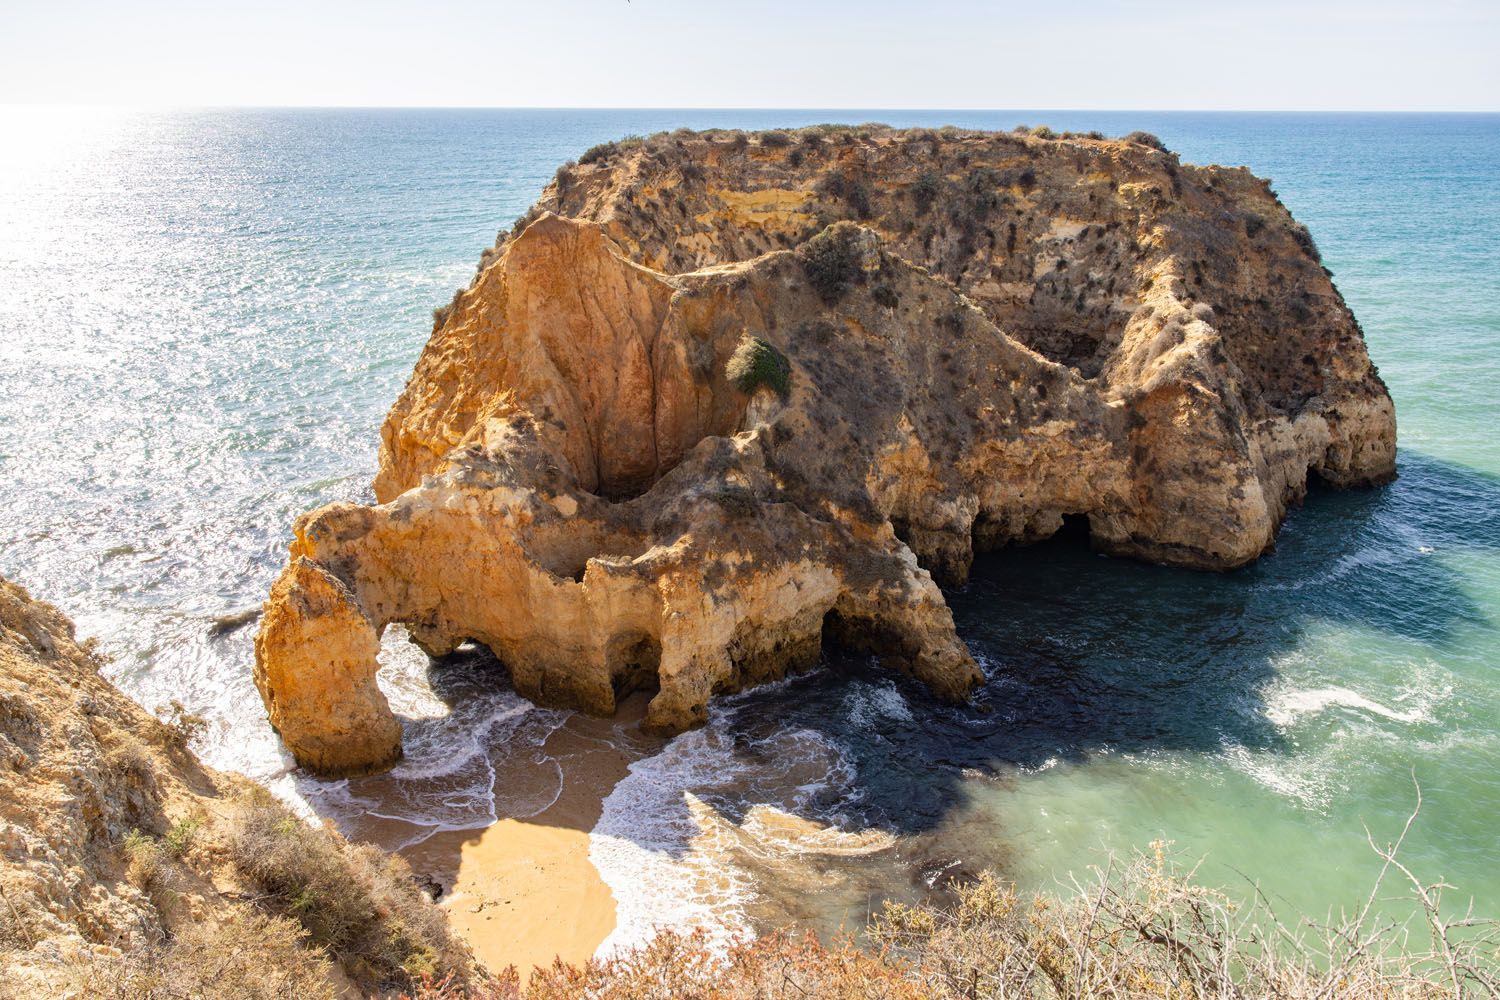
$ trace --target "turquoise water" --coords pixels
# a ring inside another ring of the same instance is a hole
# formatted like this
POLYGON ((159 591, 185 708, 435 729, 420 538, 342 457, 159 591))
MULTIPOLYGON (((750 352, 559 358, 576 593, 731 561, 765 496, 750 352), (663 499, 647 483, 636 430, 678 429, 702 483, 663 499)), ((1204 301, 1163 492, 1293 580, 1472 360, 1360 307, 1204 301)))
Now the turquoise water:
POLYGON ((346 111, 46 112, 0 111, 0 452, 0 572, 61 605, 115 657, 114 676, 148 706, 176 697, 213 721, 203 752, 349 824, 364 810, 408 820, 415 830, 475 826, 542 807, 494 788, 505 762, 550 767, 535 748, 565 714, 530 710, 512 694, 435 679, 405 644, 390 641, 383 681, 412 726, 412 759, 383 787, 307 781, 290 772, 249 683, 251 629, 214 630, 215 619, 257 606, 282 563, 292 517, 324 501, 369 498, 380 421, 426 340, 430 310, 470 277, 480 249, 531 202, 557 165, 599 140, 684 125, 764 127, 830 120, 1156 132, 1188 161, 1244 164, 1266 177, 1312 233, 1363 327, 1399 410, 1401 479, 1378 491, 1315 495, 1289 520, 1274 554, 1244 571, 1212 577, 1105 559, 1068 540, 989 556, 952 600, 961 631, 988 668, 987 711, 943 709, 864 664, 838 661, 836 669, 720 706, 708 729, 677 740, 637 767, 606 804, 595 861, 631 908, 630 927, 718 912, 827 921, 898 878, 917 885, 934 870, 991 864, 1038 885, 1162 836, 1225 883, 1249 876, 1304 911, 1361 898, 1376 868, 1362 831, 1393 837, 1413 804, 1413 775, 1426 796, 1407 860, 1500 914, 1500 264, 1500 117, 1003 112, 346 111), (872 853, 824 857, 813 903, 796 907, 739 882, 681 900, 677 865, 690 857, 686 791, 740 823, 757 803, 893 837, 872 853))

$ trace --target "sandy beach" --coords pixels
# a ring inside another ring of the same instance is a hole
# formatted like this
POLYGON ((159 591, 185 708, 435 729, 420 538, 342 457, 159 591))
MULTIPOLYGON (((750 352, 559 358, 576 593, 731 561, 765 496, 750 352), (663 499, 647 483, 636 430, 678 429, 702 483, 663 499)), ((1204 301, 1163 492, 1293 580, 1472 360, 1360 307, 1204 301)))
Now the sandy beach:
POLYGON ((615 926, 615 903, 612 894, 588 860, 588 834, 582 831, 505 818, 464 844, 455 888, 442 900, 454 929, 467 940, 475 953, 492 971, 515 965, 525 976, 533 966, 547 966, 557 957, 574 964, 588 960, 615 926))
MULTIPOLYGON (((417 871, 432 873, 446 888, 440 901, 455 928, 485 965, 497 972, 514 964, 525 980, 533 966, 549 966, 557 957, 574 964, 588 960, 615 927, 615 897, 589 860, 589 832, 597 824, 605 797, 626 774, 630 763, 658 743, 638 733, 647 699, 632 696, 613 720, 599 720, 576 715, 550 736, 540 750, 562 769, 562 791, 546 810, 524 819, 504 817, 486 829, 440 834, 404 852, 417 871)), ((497 775, 497 782, 556 781, 555 772, 531 773, 515 769, 497 775)))

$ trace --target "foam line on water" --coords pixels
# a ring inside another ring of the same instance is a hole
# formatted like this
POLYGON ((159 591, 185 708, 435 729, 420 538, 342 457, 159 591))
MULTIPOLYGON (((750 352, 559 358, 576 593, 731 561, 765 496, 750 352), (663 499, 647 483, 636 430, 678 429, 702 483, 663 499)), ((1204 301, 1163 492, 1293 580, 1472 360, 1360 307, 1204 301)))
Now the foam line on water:
POLYGON ((676 737, 657 755, 632 763, 627 774, 604 800, 600 819, 590 834, 589 858, 613 893, 617 903, 616 926, 597 951, 602 957, 646 943, 657 929, 669 928, 684 932, 703 929, 715 947, 724 947, 734 936, 750 932, 745 912, 750 890, 746 879, 726 866, 715 872, 701 848, 695 849, 694 841, 702 834, 689 803, 689 787, 721 779, 733 765, 732 757, 724 751, 719 733, 711 726, 676 737))
POLYGON ((1319 714, 1331 708, 1339 707, 1355 709, 1393 721, 1406 723, 1426 721, 1430 718, 1427 705, 1418 705, 1404 711, 1389 707, 1349 689, 1337 686, 1304 690, 1288 690, 1281 693, 1266 709, 1265 714, 1268 719, 1280 727, 1290 726, 1303 716, 1319 714))
POLYGON ((645 943, 658 929, 706 933, 710 947, 717 950, 753 932, 748 913, 756 897, 754 877, 745 863, 808 853, 855 854, 883 850, 891 845, 878 835, 838 830, 848 806, 857 800, 854 769, 840 748, 811 730, 782 726, 750 734, 735 725, 736 698, 713 708, 707 726, 675 737, 659 753, 631 764, 628 773, 604 800, 600 819, 590 834, 590 859, 617 901, 616 927, 597 951, 602 958, 645 943))
POLYGON ((1315 811, 1326 810, 1337 788, 1329 762, 1320 758, 1311 758, 1254 751, 1240 743, 1226 740, 1221 743, 1221 759, 1230 767, 1284 798, 1315 811))
POLYGON ((1264 717, 1284 731, 1302 721, 1335 709, 1351 709, 1368 717, 1409 725, 1434 722, 1437 709, 1452 697, 1454 690, 1453 675, 1431 659, 1412 660, 1399 672, 1405 681, 1384 701, 1337 682, 1318 683, 1324 678, 1315 661, 1300 653, 1281 661, 1277 668, 1284 677, 1264 693, 1264 717), (1288 673, 1303 675, 1303 683, 1293 682, 1288 673))
POLYGON ((849 721, 854 726, 864 729, 882 721, 904 724, 913 722, 914 716, 905 698, 893 682, 873 683, 859 682, 851 685, 846 701, 849 721))

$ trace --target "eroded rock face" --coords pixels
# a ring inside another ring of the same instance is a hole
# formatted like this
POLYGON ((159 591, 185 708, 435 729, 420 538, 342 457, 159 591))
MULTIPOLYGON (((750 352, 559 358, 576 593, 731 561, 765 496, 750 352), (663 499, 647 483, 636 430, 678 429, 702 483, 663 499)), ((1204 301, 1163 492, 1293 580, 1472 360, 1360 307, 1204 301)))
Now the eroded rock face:
POLYGON ((1187 167, 1154 147, 1122 141, 889 132, 822 138, 663 136, 561 173, 526 222, 488 253, 478 277, 447 309, 383 430, 376 507, 336 504, 304 516, 257 640, 257 679, 276 726, 303 765, 330 773, 383 767, 399 754, 399 729, 373 680, 379 631, 398 621, 435 656, 471 639, 491 647, 529 698, 606 714, 628 689, 655 688, 647 722, 669 732, 702 722, 709 697, 813 664, 825 634, 874 649, 946 698, 961 698, 981 679, 933 579, 963 581, 977 549, 1047 538, 1067 515, 1087 515, 1094 544, 1105 551, 1206 569, 1230 569, 1263 553, 1312 472, 1340 487, 1380 482, 1394 475, 1395 417, 1357 326, 1297 225, 1263 184, 1242 171, 1187 167), (786 375, 785 392, 726 369, 748 339, 786 375))

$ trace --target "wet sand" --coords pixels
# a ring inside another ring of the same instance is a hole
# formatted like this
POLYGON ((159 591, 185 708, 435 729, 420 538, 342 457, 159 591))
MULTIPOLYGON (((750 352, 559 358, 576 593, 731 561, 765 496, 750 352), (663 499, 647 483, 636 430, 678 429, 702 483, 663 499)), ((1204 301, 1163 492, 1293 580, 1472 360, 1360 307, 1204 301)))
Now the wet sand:
POLYGON ((454 930, 468 942, 478 958, 493 971, 515 965, 525 977, 533 966, 548 966, 556 957, 577 965, 587 961, 615 926, 615 901, 609 889, 589 862, 587 832, 508 819, 500 821, 463 846, 455 886, 443 902, 454 930))
MULTIPOLYGON (((496 972, 514 964, 525 980, 533 966, 550 966, 556 957, 575 964, 588 960, 615 927, 615 898, 589 859, 589 833, 598 822, 604 798, 627 773, 629 764, 661 744, 638 732, 647 699, 631 697, 613 720, 598 720, 576 715, 549 737, 539 750, 562 769, 562 788, 555 802, 539 813, 524 819, 504 818, 484 830, 441 833, 403 852, 416 871, 430 873, 444 885, 443 905, 453 926, 484 964, 496 972)), ((541 773, 533 766, 507 768, 496 775, 496 782, 556 781, 555 771, 541 773)))

